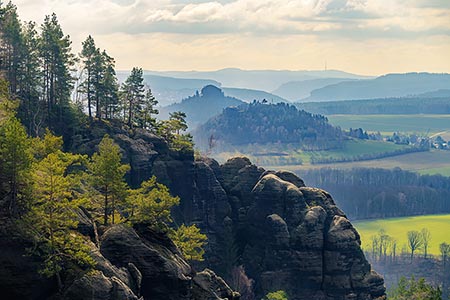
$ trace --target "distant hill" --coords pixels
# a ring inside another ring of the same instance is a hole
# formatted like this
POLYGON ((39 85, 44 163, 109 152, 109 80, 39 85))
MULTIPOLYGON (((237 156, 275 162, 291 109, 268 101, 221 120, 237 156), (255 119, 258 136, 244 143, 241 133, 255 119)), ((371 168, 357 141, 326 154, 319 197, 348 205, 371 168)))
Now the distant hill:
POLYGON ((439 90, 423 93, 415 96, 419 98, 421 97, 424 98, 441 98, 446 97, 450 98, 450 89, 441 89, 439 90))
POLYGON ((259 144, 276 143, 299 143, 306 149, 326 149, 338 147, 343 138, 343 134, 340 129, 336 128, 329 124, 327 118, 320 115, 314 115, 302 110, 298 110, 295 106, 284 103, 273 104, 265 103, 256 102, 236 107, 231 107, 225 108, 221 114, 214 117, 204 124, 200 126, 193 132, 196 144, 202 149, 207 149, 211 135, 217 146, 217 149, 224 150, 233 145, 259 144))
POLYGON ((238 106, 246 103, 236 98, 225 96, 221 89, 212 85, 208 85, 201 89, 201 93, 198 93, 183 100, 179 103, 172 104, 168 106, 160 108, 159 118, 166 120, 171 112, 180 111, 185 112, 187 116, 187 122, 190 129, 193 129, 200 124, 205 122, 210 118, 222 112, 223 109, 230 106, 238 106))
POLYGON ((306 98, 310 96, 311 91, 330 85, 338 83, 345 81, 350 81, 355 79, 343 78, 322 78, 318 79, 315 79, 299 81, 294 81, 283 84, 271 93, 279 96, 291 101, 298 101, 301 99, 306 98))
MULTIPOLYGON (((194 94, 206 85, 214 85, 220 87, 221 83, 214 80, 204 79, 198 79, 178 78, 163 76, 144 74, 144 82, 151 88, 154 95, 162 107, 179 101, 194 94)), ((120 82, 124 82, 130 72, 118 72, 118 77, 120 82)))
POLYGON ((388 74, 374 79, 350 81, 342 82, 311 91, 311 96, 304 99, 305 102, 318 101, 328 101, 345 100, 364 99, 394 97, 404 97, 448 88, 450 85, 450 74, 414 73, 409 73, 405 74, 388 74))
POLYGON ((207 72, 191 71, 184 72, 180 71, 169 71, 165 72, 153 71, 145 71, 146 74, 183 78, 194 78, 198 79, 207 78, 220 82, 224 86, 237 88, 241 88, 261 90, 269 92, 274 90, 283 84, 292 81, 300 81, 321 78, 339 78, 362 79, 374 78, 372 77, 358 75, 336 70, 302 71, 274 70, 243 70, 236 68, 228 68, 220 70, 207 72))
POLYGON ((242 100, 246 102, 251 102, 254 100, 261 101, 265 99, 269 102, 272 103, 284 102, 288 102, 289 101, 285 99, 276 95, 264 91, 258 90, 247 89, 233 88, 222 88, 226 96, 234 97, 242 100))
POLYGON ((355 100, 337 101, 317 102, 297 103, 296 105, 299 109, 303 109, 314 113, 327 115, 336 114, 352 114, 356 115, 361 114, 442 114, 450 114, 450 95, 449 97, 433 98, 422 97, 400 98, 389 98, 375 99, 355 100))

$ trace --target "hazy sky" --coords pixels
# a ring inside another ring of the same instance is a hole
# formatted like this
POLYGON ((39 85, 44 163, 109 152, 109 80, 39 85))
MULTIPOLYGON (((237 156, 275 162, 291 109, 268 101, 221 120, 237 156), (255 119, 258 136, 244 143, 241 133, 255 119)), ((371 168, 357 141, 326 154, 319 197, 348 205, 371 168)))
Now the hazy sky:
POLYGON ((73 48, 78 52, 82 40, 89 34, 116 59, 118 69, 129 69, 134 66, 155 70, 210 70, 228 67, 237 67, 245 69, 281 69, 300 70, 324 69, 326 61, 329 69, 336 69, 363 74, 379 74, 391 72, 425 71, 436 72, 450 72, 450 0, 223 0, 219 1, 197 0, 188 1, 176 0, 12 0, 18 7, 22 19, 41 22, 46 14, 56 12, 66 34, 70 34, 74 43, 73 48))

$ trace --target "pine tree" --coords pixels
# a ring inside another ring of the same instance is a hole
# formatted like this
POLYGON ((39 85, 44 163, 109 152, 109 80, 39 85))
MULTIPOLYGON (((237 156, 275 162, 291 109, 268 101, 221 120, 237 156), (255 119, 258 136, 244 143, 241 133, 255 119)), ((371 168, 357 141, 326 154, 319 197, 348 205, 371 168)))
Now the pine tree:
POLYGON ((121 99, 124 117, 124 119, 129 127, 133 127, 138 125, 139 114, 142 110, 143 103, 145 98, 145 91, 143 73, 143 69, 134 67, 131 72, 131 73, 122 86, 121 99))
POLYGON ((140 188, 130 191, 127 199, 129 219, 134 225, 139 223, 146 224, 157 230, 163 231, 167 230, 167 224, 172 223, 171 212, 171 208, 176 205, 178 205, 180 200, 179 197, 172 197, 169 190, 165 185, 158 183, 156 177, 154 176, 148 180, 143 182, 140 188))
POLYGON ((89 255, 89 250, 80 234, 75 231, 78 223, 75 211, 79 204, 77 200, 73 198, 73 190, 78 184, 75 177, 68 173, 68 167, 75 164, 80 160, 81 156, 64 153, 58 150, 54 153, 50 153, 46 158, 34 164, 32 177, 33 183, 33 193, 34 200, 28 213, 24 218, 23 225, 26 232, 36 240, 37 247, 36 252, 45 259, 41 273, 49 277, 56 276, 59 288, 63 288, 60 273, 72 263, 85 267, 92 266, 94 262, 89 255))
POLYGON ((196 225, 186 226, 183 223, 178 229, 171 232, 170 237, 178 248, 188 260, 204 261, 203 256, 205 252, 203 248, 204 244, 206 243, 207 237, 206 235, 201 233, 199 228, 196 225))
POLYGON ((81 88, 82 92, 86 95, 88 112, 89 118, 92 118, 92 109, 93 101, 95 94, 94 82, 95 80, 95 74, 94 70, 95 62, 98 50, 96 46, 93 38, 89 35, 86 40, 82 44, 82 50, 80 54, 81 59, 83 64, 83 75, 84 80, 81 84, 81 88))
POLYGON ((2 35, 1 38, 2 41, 1 54, 2 69, 6 70, 7 79, 9 83, 10 92, 14 95, 17 93, 18 83, 20 75, 20 66, 23 44, 21 28, 20 22, 17 11, 17 7, 10 2, 3 8, 2 8, 0 20, 0 26, 2 35))
POLYGON ((116 75, 115 68, 115 62, 113 58, 106 53, 104 50, 101 54, 103 63, 102 78, 100 96, 100 102, 103 112, 104 117, 107 119, 113 119, 117 111, 119 102, 119 98, 118 91, 119 87, 118 82, 116 75))
POLYGON ((50 16, 46 16, 44 22, 41 26, 40 53, 43 63, 43 97, 47 105, 48 115, 51 117, 54 107, 58 108, 59 118, 61 121, 63 108, 67 106, 69 101, 73 86, 74 79, 71 74, 75 62, 75 58, 71 51, 71 42, 69 36, 65 36, 59 23, 56 14, 50 16))
POLYGON ((0 129, 0 172, 2 179, 1 181, 8 183, 8 190, 9 206, 8 208, 10 215, 16 215, 19 209, 20 201, 24 199, 25 193, 26 183, 32 160, 30 148, 30 141, 23 126, 17 118, 11 115, 6 121, 2 122, 0 129))
POLYGON ((159 113, 158 108, 157 110, 156 105, 159 103, 153 95, 150 89, 148 89, 146 93, 145 98, 142 105, 141 110, 138 115, 138 123, 141 128, 150 129, 155 129, 156 127, 156 119, 151 115, 155 115, 159 113))
POLYGON ((124 193, 127 189, 127 186, 124 180, 124 176, 130 167, 127 165, 121 163, 121 155, 119 146, 106 134, 99 145, 99 151, 93 155, 91 163, 89 165, 89 170, 93 187, 103 196, 103 219, 104 225, 108 225, 109 215, 112 215, 112 222, 114 225, 115 219, 114 219, 117 201, 118 201, 124 198, 124 193))
POLYGON ((19 96, 22 101, 21 110, 20 112, 23 117, 24 121, 27 121, 29 133, 37 136, 40 132, 40 123, 42 119, 42 115, 39 98, 40 96, 40 82, 41 78, 40 65, 41 61, 40 60, 38 51, 39 47, 39 37, 36 29, 36 25, 33 21, 28 23, 24 24, 22 32, 23 32, 23 50, 21 64, 20 63, 21 71, 19 81, 19 96))
POLYGON ((187 115, 183 112, 172 112, 170 116, 169 120, 161 121, 158 125, 158 133, 168 141, 171 148, 177 151, 193 151, 193 140, 192 135, 188 134, 182 134, 182 132, 186 131, 188 127, 185 119, 187 115))

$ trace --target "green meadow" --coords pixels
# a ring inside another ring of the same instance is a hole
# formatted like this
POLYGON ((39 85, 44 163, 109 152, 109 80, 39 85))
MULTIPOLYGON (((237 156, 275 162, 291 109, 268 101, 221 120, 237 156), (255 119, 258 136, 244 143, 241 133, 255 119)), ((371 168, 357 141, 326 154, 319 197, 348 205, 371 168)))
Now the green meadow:
MULTIPOLYGON (((398 254, 405 247, 409 251, 407 247, 407 232, 413 230, 419 231, 423 228, 427 228, 431 233, 432 236, 428 252, 434 255, 439 255, 439 244, 444 242, 450 243, 450 214, 445 215, 431 215, 408 217, 384 219, 357 221, 352 222, 355 227, 361 236, 362 245, 364 249, 370 249, 371 245, 371 237, 376 234, 383 228, 387 234, 397 240, 398 254)), ((423 251, 419 251, 420 254, 423 251)))

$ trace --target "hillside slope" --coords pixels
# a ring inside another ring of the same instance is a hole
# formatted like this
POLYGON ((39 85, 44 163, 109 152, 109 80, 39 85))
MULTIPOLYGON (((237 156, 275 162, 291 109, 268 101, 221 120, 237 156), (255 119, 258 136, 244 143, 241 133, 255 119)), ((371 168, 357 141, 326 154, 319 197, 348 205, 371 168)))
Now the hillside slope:
POLYGON ((205 122, 210 118, 220 113, 224 108, 232 106, 238 106, 244 104, 244 102, 235 98, 225 96, 222 90, 213 85, 209 85, 202 88, 201 92, 184 99, 180 103, 176 103, 162 108, 160 110, 159 118, 164 119, 168 119, 171 112, 180 111, 186 113, 186 120, 190 129, 192 129, 205 122))
POLYGON ((242 145, 256 143, 260 144, 271 143, 301 143, 305 149, 324 149, 337 147, 344 136, 341 130, 330 125, 325 117, 318 115, 313 115, 307 112, 301 110, 297 110, 294 106, 283 103, 274 104, 256 102, 238 107, 225 108, 221 114, 211 119, 206 123, 200 126, 194 133, 194 137, 197 144, 201 149, 205 149, 211 136, 213 137, 216 143, 217 149, 224 149, 230 145, 242 145))
POLYGON ((331 85, 312 91, 310 96, 302 101, 327 101, 346 100, 363 99, 393 97, 401 97, 419 94, 448 88, 450 84, 450 74, 418 73, 409 73, 405 74, 388 74, 375 79, 344 82, 331 85))
POLYGON ((309 97, 312 91, 326 86, 342 82, 354 80, 356 79, 336 78, 321 78, 319 79, 315 79, 299 81, 294 81, 288 82, 282 85, 272 92, 273 93, 287 99, 291 101, 298 101, 305 98, 309 97))

